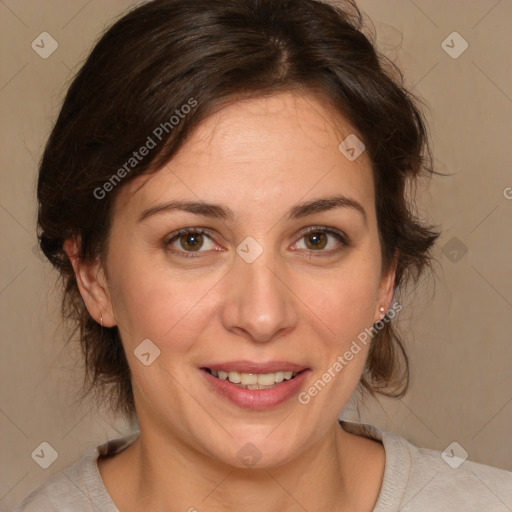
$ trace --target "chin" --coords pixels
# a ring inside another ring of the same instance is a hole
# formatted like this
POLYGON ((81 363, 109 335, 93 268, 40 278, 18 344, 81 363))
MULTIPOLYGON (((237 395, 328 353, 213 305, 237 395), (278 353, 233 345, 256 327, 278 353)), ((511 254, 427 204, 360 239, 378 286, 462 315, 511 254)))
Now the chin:
POLYGON ((276 425, 258 427, 245 425, 235 430, 230 430, 232 437, 226 435, 223 440, 207 448, 212 457, 225 464, 238 468, 250 468, 267 469, 281 466, 293 460, 301 450, 302 440, 289 436, 285 429, 277 435, 276 425))

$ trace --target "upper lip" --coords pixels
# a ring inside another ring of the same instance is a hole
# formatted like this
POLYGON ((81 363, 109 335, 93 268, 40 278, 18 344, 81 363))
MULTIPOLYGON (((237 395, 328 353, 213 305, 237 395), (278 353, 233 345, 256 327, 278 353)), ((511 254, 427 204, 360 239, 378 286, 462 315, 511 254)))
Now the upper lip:
POLYGON ((272 361, 259 363, 245 360, 241 360, 239 361, 233 361, 218 363, 214 363, 203 365, 200 367, 218 371, 227 371, 225 372, 235 371, 243 373, 256 373, 258 374, 273 373, 280 371, 291 371, 297 373, 309 368, 301 364, 284 361, 272 361))

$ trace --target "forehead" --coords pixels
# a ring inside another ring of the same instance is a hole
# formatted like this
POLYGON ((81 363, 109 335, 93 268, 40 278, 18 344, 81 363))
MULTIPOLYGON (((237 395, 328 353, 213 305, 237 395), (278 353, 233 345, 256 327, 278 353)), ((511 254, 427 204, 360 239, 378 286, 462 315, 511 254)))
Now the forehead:
POLYGON ((288 92, 273 96, 231 102, 201 122, 177 154, 167 164, 150 176, 140 176, 128 183, 120 192, 118 199, 120 208, 130 202, 130 210, 145 208, 159 201, 179 198, 213 200, 245 209, 251 207, 268 207, 277 201, 284 206, 303 199, 339 192, 351 196, 371 209, 374 195, 371 164, 365 152, 352 162, 338 147, 348 136, 361 138, 347 121, 318 96, 288 92))

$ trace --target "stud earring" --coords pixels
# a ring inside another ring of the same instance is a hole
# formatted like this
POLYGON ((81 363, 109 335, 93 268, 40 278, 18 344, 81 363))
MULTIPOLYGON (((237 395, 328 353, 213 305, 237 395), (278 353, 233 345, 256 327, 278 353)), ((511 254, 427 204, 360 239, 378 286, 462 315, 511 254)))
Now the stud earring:
POLYGON ((381 314, 381 318, 385 317, 384 316, 385 309, 382 305, 379 310, 381 314))
POLYGON ((103 320, 102 313, 100 313, 100 324, 102 328, 103 326, 103 320))

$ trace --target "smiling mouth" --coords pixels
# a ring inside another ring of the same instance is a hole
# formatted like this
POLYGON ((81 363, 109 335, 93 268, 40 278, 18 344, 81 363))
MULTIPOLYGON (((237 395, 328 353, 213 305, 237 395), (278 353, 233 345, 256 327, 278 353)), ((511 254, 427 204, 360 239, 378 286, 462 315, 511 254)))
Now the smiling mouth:
POLYGON ((203 368, 201 369, 220 380, 226 381, 238 387, 249 390, 255 390, 270 389, 288 381, 293 380, 296 376, 303 372, 279 371, 271 373, 249 373, 233 371, 212 370, 208 368, 203 368))

